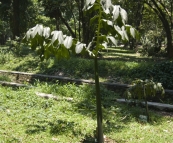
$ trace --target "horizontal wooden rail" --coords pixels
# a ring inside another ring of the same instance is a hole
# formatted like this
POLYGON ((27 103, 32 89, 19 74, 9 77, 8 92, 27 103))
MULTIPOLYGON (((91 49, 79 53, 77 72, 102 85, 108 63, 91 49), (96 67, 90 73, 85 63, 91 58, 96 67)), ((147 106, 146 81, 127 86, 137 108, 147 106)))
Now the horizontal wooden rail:
MULTIPOLYGON (((68 77, 56 76, 41 74, 30 73, 14 71, 0 70, 0 74, 11 74, 16 75, 16 78, 20 78, 21 75, 22 77, 22 75, 27 77, 31 79, 31 78, 36 79, 43 80, 41 81, 53 80, 57 80, 65 82, 69 82, 79 84, 84 84, 82 83, 90 84, 94 84, 95 82, 91 80, 79 79, 73 79, 68 77)), ((132 85, 127 84, 113 83, 103 82, 101 82, 99 83, 107 87, 112 90, 116 91, 117 90, 123 90, 123 91, 131 86, 132 85)), ((165 93, 171 95, 173 95, 173 90, 171 90, 165 89, 165 93)))

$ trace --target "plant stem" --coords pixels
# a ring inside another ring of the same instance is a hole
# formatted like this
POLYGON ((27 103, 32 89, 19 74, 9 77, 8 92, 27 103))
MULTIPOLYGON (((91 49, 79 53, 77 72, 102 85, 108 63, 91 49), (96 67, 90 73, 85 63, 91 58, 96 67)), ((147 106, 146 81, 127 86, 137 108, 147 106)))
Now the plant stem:
POLYGON ((147 99, 145 91, 145 85, 144 87, 144 92, 145 104, 146 112, 147 118, 147 122, 149 122, 149 115, 148 108, 147 99))
MULTIPOLYGON (((100 44, 99 41, 100 32, 101 24, 101 4, 99 7, 99 13, 98 26, 97 31, 96 35, 97 33, 96 49, 97 53, 96 51, 94 59, 95 73, 95 80, 96 94, 97 114, 97 127, 98 131, 97 136, 97 141, 98 143, 102 143, 104 142, 103 137, 102 121, 102 112, 101 103, 100 88, 99 80, 98 69, 98 58, 97 60, 98 52, 98 48, 100 44)), ((99 3, 100 5, 100 0, 98 1, 99 3)))
MULTIPOLYGON (((96 48, 97 53, 96 54, 96 58, 98 55, 99 48, 98 48, 100 44, 99 39, 100 34, 101 22, 101 5, 99 8, 99 17, 98 22, 97 35, 96 48)), ((99 2, 100 4, 100 1, 99 2)))
POLYGON ((97 112, 97 127, 98 131, 97 138, 98 143, 102 143, 104 142, 103 137, 102 121, 102 112, 101 103, 100 88, 99 80, 98 69, 98 62, 97 57, 94 58, 95 66, 95 82, 96 92, 96 96, 97 112))
POLYGON ((148 108, 147 99, 145 99, 146 112, 147 118, 147 122, 149 122, 149 115, 148 108))

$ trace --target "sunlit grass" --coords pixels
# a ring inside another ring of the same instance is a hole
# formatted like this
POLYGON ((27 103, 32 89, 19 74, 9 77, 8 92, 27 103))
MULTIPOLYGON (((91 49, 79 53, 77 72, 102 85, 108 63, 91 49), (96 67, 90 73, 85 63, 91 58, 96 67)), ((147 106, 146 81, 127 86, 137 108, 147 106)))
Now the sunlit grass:
MULTIPOLYGON (((96 127, 96 117, 95 94, 95 89, 93 86, 85 85, 78 86, 71 84, 62 85, 60 84, 52 84, 36 82, 34 88, 28 89, 20 88, 20 89, 0 87, 0 136, 0 142, 21 142, 25 143, 32 142, 45 143, 56 142, 65 143, 69 142, 74 143, 81 142, 87 137, 94 137, 93 132, 96 127), (45 99, 36 95, 35 92, 51 93, 61 99, 57 101, 52 99, 45 99), (71 101, 62 100, 62 97, 70 97, 74 99, 71 101)), ((103 110, 103 118, 104 134, 108 137, 115 140, 116 142, 121 143, 128 142, 126 143, 151 142, 156 142, 160 143, 165 142, 171 142, 173 139, 173 129, 171 128, 173 125, 173 117, 164 117, 154 111, 150 111, 151 119, 151 123, 146 123, 139 120, 138 115, 145 114, 145 110, 139 107, 135 107, 119 104, 114 100, 119 97, 117 94, 102 87, 101 86, 101 91, 103 110)))

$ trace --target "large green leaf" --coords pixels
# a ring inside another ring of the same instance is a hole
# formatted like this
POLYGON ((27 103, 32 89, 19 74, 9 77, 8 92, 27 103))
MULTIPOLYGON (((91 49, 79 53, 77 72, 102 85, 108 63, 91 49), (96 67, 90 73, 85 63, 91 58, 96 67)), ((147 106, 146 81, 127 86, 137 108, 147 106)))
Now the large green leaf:
POLYGON ((94 4, 96 0, 86 0, 85 3, 83 10, 85 10, 85 11, 90 9, 94 4))
POLYGON ((125 25, 127 33, 135 39, 139 40, 140 38, 138 31, 136 29, 130 25, 125 25))
POLYGON ((37 39, 32 39, 31 42, 31 49, 34 50, 35 50, 38 45, 37 39))
POLYGON ((117 41, 118 43, 117 38, 116 40, 114 36, 107 36, 107 39, 111 41, 116 47, 117 45, 117 41))
POLYGON ((71 36, 66 36, 65 40, 64 41, 64 46, 68 49, 70 49, 71 45, 72 47, 73 40, 71 36))
POLYGON ((124 24, 127 22, 127 13, 124 9, 120 7, 120 13, 122 20, 124 24))
POLYGON ((118 16, 119 18, 120 10, 120 6, 119 5, 115 5, 114 4, 112 13, 113 15, 113 21, 117 20, 118 16))
POLYGON ((45 39, 49 38, 50 34, 50 28, 49 27, 45 27, 43 30, 43 37, 47 38, 45 39))
POLYGON ((70 56, 69 50, 63 45, 62 44, 60 48, 61 48, 60 54, 61 52, 61 58, 66 58, 67 60, 70 56))
POLYGON ((29 37, 30 38, 34 38, 37 34, 41 36, 43 35, 43 29, 44 31, 43 26, 44 25, 41 25, 37 24, 36 26, 30 29, 27 33, 27 34, 29 37))
POLYGON ((81 53, 84 47, 86 47, 86 44, 80 42, 79 41, 76 45, 75 51, 77 55, 78 54, 81 53))
POLYGON ((56 59, 60 60, 61 59, 65 58, 69 58, 69 52, 67 48, 65 47, 63 46, 65 45, 59 45, 59 47, 55 49, 54 48, 54 53, 53 54, 55 55, 56 59))
POLYGON ((47 47, 45 47, 44 57, 45 59, 49 59, 51 55, 51 53, 47 47))
POLYGON ((113 24, 111 21, 105 19, 101 19, 101 20, 100 24, 101 23, 100 27, 102 30, 104 35, 107 35, 111 30, 112 32, 112 28, 113 24))
POLYGON ((53 45, 54 43, 54 42, 58 41, 58 44, 63 44, 64 40, 64 37, 62 31, 53 31, 52 30, 51 35, 53 35, 52 40, 51 41, 53 45))
POLYGON ((118 37, 122 40, 124 40, 124 35, 121 28, 119 26, 115 25, 114 24, 114 28, 117 33, 118 37))
POLYGON ((130 34, 131 34, 134 39, 135 37, 135 29, 132 27, 130 27, 130 34))
POLYGON ((99 43, 101 43, 108 42, 106 36, 107 35, 102 35, 98 37, 99 43))
POLYGON ((99 18, 99 17, 100 16, 96 15, 90 19, 90 24, 91 26, 96 23, 98 22, 99 18))
POLYGON ((102 5, 102 9, 103 8, 105 13, 109 14, 112 10, 112 5, 111 0, 100 0, 100 4, 102 5))
MULTIPOLYGON (((98 12, 100 8, 100 4, 96 3, 93 4, 93 5, 86 10, 84 10, 84 14, 88 15, 86 14, 92 14, 94 12, 92 11, 97 12, 98 12)), ((97 23, 98 23, 98 22, 97 21, 97 23)))
POLYGON ((122 39, 128 41, 129 40, 125 26, 122 26, 122 36, 123 34, 122 39))

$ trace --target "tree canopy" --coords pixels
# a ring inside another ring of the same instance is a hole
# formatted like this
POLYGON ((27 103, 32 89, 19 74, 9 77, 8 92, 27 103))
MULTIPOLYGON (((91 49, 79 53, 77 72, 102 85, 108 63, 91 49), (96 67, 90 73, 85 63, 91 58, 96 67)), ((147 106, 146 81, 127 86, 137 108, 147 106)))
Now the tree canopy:
MULTIPOLYGON (((47 26, 51 27, 53 30, 57 29, 69 34, 74 38, 76 38, 80 41, 89 44, 89 41, 91 41, 94 34, 93 29, 95 27, 91 27, 89 22, 95 13, 96 12, 91 12, 90 14, 86 15, 83 10, 85 4, 85 0, 68 0, 64 1, 58 0, 28 0, 24 1, 20 0, 2 0, 0 6, 0 40, 3 45, 8 38, 8 37, 15 38, 15 36, 22 36, 26 30, 33 26, 37 23, 42 23, 47 26)), ((129 16, 128 19, 128 23, 133 26, 138 30, 141 35, 141 41, 137 42, 130 38, 130 46, 133 50, 137 45, 141 43, 145 46, 147 43, 147 51, 149 48, 153 48, 155 54, 161 50, 162 45, 165 45, 165 52, 167 53, 167 57, 172 58, 173 56, 172 33, 173 35, 173 4, 172 0, 143 0, 139 1, 133 0, 112 0, 112 3, 123 7, 126 9, 129 16)))

